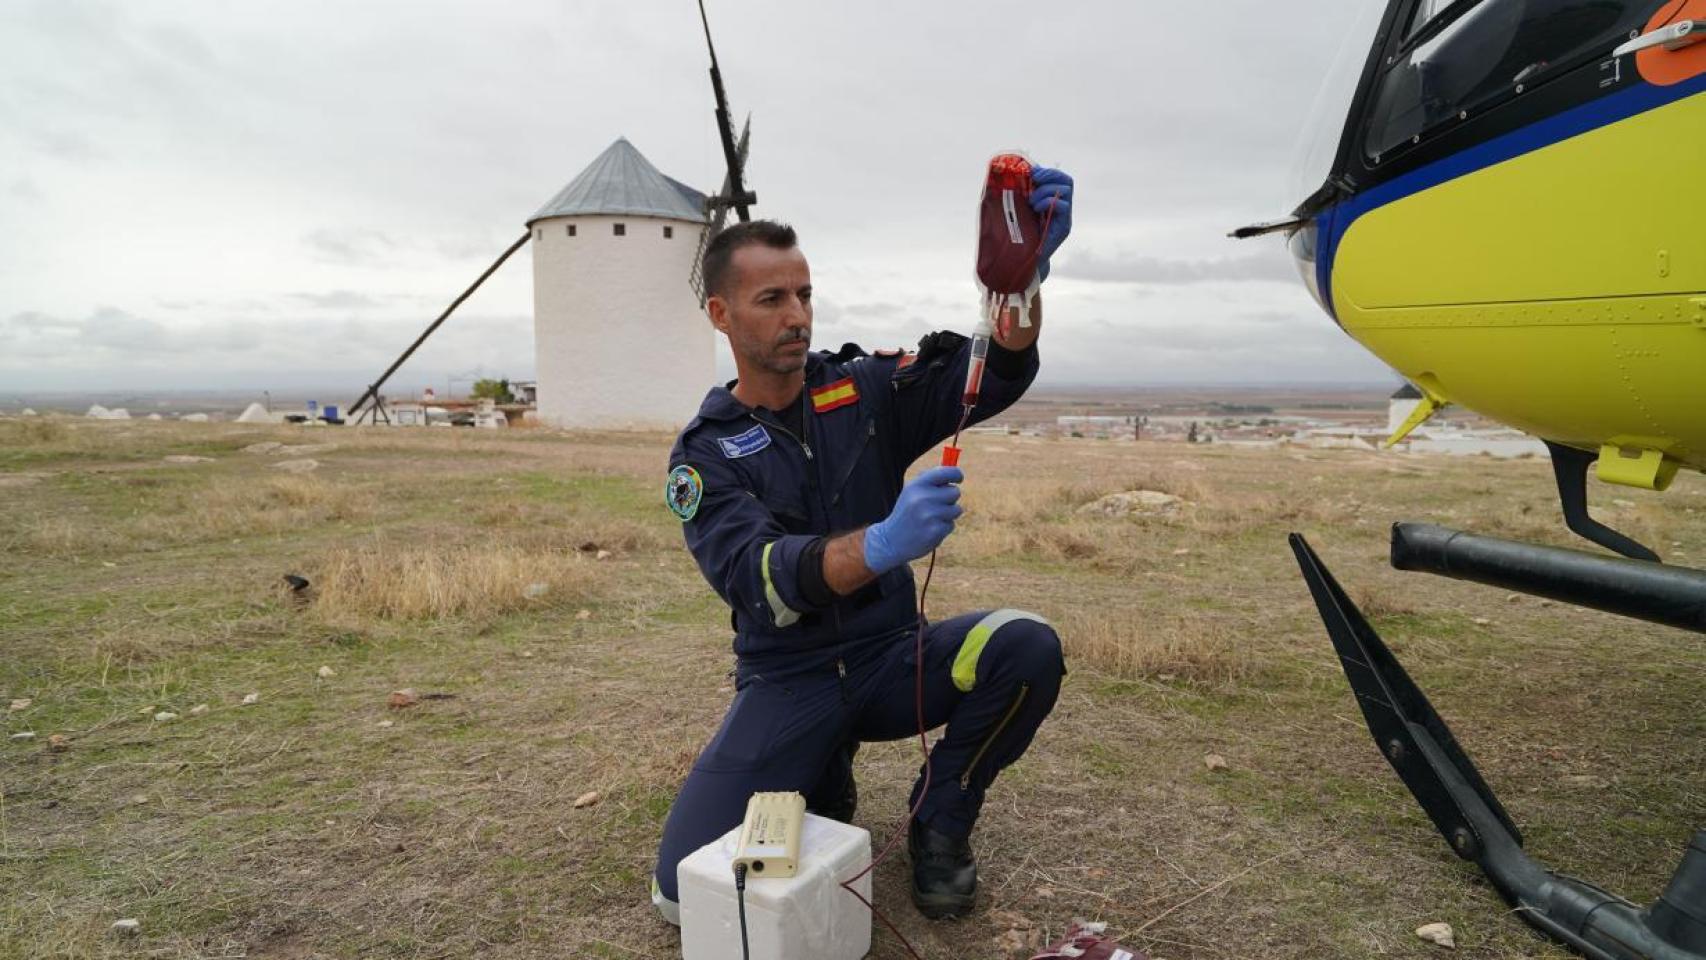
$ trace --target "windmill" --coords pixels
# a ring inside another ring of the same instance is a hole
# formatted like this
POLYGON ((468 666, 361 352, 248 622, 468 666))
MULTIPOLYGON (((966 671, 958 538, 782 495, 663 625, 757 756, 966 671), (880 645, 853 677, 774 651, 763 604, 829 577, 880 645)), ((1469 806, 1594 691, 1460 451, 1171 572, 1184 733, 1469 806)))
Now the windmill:
MULTIPOLYGON (((706 301, 701 265, 703 254, 711 239, 722 230, 732 209, 741 222, 750 221, 750 207, 756 203, 757 195, 747 188, 744 172, 750 138, 750 116, 746 121, 738 138, 734 134, 725 90, 709 28, 703 0, 699 0, 699 9, 711 62, 710 74, 716 106, 715 113, 726 169, 721 192, 704 198, 705 229, 701 231, 689 274, 689 284, 702 309, 706 301)), ((385 383, 454 312, 467 300, 514 254, 537 235, 531 227, 515 240, 459 295, 452 301, 375 381, 370 383, 348 411, 349 420, 357 424, 391 420, 380 392, 385 383)), ((690 189, 676 183, 683 192, 690 189)))

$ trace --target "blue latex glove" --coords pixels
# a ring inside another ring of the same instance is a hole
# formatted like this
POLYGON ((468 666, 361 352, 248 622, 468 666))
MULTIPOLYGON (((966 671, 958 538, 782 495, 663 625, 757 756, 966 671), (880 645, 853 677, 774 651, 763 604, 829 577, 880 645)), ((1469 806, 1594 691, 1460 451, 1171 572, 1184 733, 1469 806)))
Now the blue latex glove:
POLYGON ((1058 169, 1036 166, 1032 170, 1033 190, 1028 201, 1039 219, 1049 218, 1049 226, 1043 241, 1038 263, 1038 280, 1046 280, 1049 272, 1049 259, 1069 235, 1071 228, 1071 204, 1074 183, 1071 176, 1058 169))
POLYGON ((867 567, 879 575, 928 553, 936 547, 952 532, 955 520, 963 511, 957 503, 961 492, 957 484, 964 479, 959 467, 936 467, 921 474, 904 487, 895 506, 887 518, 866 528, 863 546, 864 560, 867 567))

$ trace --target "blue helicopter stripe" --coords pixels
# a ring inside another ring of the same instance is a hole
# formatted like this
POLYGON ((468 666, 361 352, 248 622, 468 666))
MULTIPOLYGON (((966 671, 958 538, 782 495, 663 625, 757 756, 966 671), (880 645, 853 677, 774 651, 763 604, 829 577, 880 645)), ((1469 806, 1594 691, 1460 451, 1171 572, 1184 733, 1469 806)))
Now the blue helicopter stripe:
POLYGON ((1327 310, 1337 322, 1331 291, 1331 266, 1344 233, 1361 216, 1380 207, 1460 177, 1650 110, 1706 91, 1706 73, 1672 86, 1658 86, 1643 82, 1502 135, 1372 187, 1318 214, 1317 281, 1327 310))

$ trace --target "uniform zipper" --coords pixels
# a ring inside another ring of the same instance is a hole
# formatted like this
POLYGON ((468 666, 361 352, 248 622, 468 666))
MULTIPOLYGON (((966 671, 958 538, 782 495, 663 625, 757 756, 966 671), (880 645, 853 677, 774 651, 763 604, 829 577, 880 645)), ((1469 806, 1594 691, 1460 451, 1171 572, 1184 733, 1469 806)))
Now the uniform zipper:
POLYGON ((868 419, 864 437, 856 451, 852 452, 849 464, 845 472, 837 484, 835 493, 830 503, 832 507, 839 503, 847 483, 851 478, 853 472, 857 469, 858 463, 870 441, 875 437, 876 431, 875 417, 868 419))
MULTIPOLYGON (((829 523, 829 510, 823 499, 822 488, 816 470, 814 453, 809 443, 801 435, 797 435, 780 423, 767 420, 751 412, 750 417, 759 424, 776 429, 796 442, 800 447, 807 462, 807 484, 816 491, 825 524, 829 523)), ((802 410, 802 435, 805 431, 805 426, 810 422, 807 418, 806 403, 808 388, 802 383, 799 400, 802 410)), ((830 612, 835 624, 835 635, 838 640, 842 633, 839 605, 831 603, 830 612)))
POLYGON ((811 447, 808 442, 779 423, 764 419, 753 415, 751 419, 760 424, 778 430, 793 440, 800 446, 807 461, 814 461, 814 455, 811 447))
POLYGON ((997 725, 980 746, 968 764, 961 778, 960 783, 962 789, 968 789, 975 769, 995 740, 1007 728, 1028 694, 1029 684, 1024 682, 1020 687, 1017 695, 997 725))
MULTIPOLYGON (((825 501, 823 487, 816 468, 811 462, 813 458, 811 448, 803 437, 809 430, 812 412, 809 408, 808 399, 809 387, 803 382, 799 398, 801 413, 802 436, 800 442, 808 462, 807 471, 808 483, 816 493, 825 527, 830 527, 830 513, 828 505, 825 501)), ((830 616, 834 626, 834 638, 838 643, 843 636, 840 602, 832 601, 829 608, 830 616)), ((838 666, 844 679, 845 674, 844 667, 838 659, 838 666)), ((842 686, 844 699, 846 699, 845 682, 842 686)))

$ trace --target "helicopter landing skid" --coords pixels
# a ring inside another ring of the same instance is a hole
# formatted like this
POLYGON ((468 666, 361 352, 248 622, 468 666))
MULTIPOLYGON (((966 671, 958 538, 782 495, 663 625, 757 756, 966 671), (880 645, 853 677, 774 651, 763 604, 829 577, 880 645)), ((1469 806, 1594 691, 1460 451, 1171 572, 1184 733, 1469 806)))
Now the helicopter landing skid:
MULTIPOLYGON (((1695 834, 1664 893, 1646 909, 1586 883, 1551 871, 1523 852, 1521 835, 1444 722, 1302 536, 1294 533, 1288 539, 1376 744, 1455 852, 1478 866, 1526 922, 1592 960, 1706 960, 1706 828, 1695 834)), ((1706 573, 1634 560, 1606 558, 1580 552, 1511 542, 1415 524, 1397 524, 1393 532, 1393 563, 1401 569, 1418 569, 1564 599, 1571 585, 1590 587, 1582 604, 1706 632, 1706 573)))

